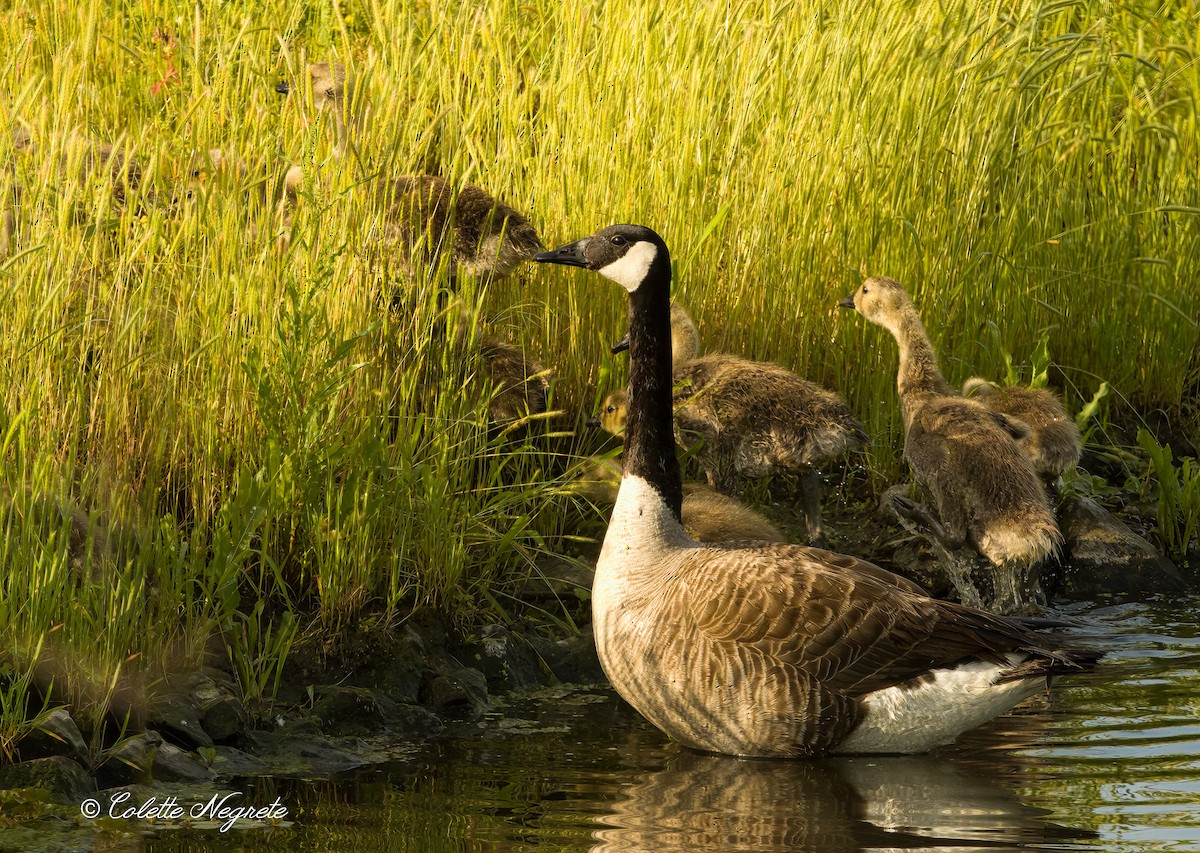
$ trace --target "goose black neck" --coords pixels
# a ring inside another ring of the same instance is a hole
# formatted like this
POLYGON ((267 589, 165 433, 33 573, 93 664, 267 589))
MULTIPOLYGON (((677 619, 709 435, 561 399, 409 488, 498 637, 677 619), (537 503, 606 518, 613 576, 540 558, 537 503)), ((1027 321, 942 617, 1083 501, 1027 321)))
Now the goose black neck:
POLYGON ((642 284, 631 293, 629 321, 630 363, 630 399, 625 431, 624 452, 624 472, 641 477, 658 491, 677 520, 681 520, 682 488, 680 469, 676 453, 673 425, 672 376, 672 339, 670 323, 670 263, 664 249, 653 262, 642 284))

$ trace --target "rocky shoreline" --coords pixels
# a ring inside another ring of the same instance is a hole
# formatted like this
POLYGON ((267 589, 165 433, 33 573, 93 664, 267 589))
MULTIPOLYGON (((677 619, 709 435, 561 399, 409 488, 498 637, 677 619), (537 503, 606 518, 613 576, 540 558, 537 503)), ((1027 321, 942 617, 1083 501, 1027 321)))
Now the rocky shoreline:
MULTIPOLYGON (((560 684, 604 682, 587 625, 573 637, 486 623, 466 632, 454 629, 433 610, 420 608, 394 627, 344 631, 334 643, 301 642, 294 648, 283 671, 276 699, 268 709, 249 709, 242 701, 224 643, 215 641, 201 669, 161 681, 125 730, 94 734, 112 740, 97 752, 64 707, 47 710, 16 748, 19 761, 0 765, 0 789, 42 790, 62 805, 76 805, 88 797, 110 798, 125 790, 138 790, 143 798, 182 785, 197 793, 247 777, 326 779, 398 758, 442 735, 457 721, 479 718, 496 696, 560 684)), ((1185 591, 1190 583, 1147 540, 1088 497, 1068 496, 1059 510, 1067 547, 1050 586, 1056 600, 1135 599, 1185 591)), ((933 550, 900 529, 883 507, 867 512, 830 519, 834 548, 864 555, 927 586, 936 595, 954 593, 933 550)), ((543 579, 525 592, 529 600, 566 595, 586 596, 591 581, 584 562, 558 561, 543 567, 543 579)))

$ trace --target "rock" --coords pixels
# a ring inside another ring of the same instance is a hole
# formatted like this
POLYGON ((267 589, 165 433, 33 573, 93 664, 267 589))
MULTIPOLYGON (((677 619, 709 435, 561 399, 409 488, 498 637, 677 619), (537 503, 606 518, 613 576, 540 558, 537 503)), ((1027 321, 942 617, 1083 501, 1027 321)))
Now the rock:
POLYGON ((1057 594, 1072 599, 1090 599, 1100 595, 1139 596, 1188 590, 1188 584, 1175 566, 1146 540, 1090 498, 1074 495, 1064 498, 1059 507, 1059 524, 1065 539, 1064 558, 1057 594))
POLYGON ((212 767, 213 771, 220 777, 257 776, 267 774, 268 766, 264 761, 250 754, 229 746, 216 746, 212 767))
POLYGON ((283 735, 267 732, 252 732, 247 735, 255 754, 266 766, 266 775, 309 779, 318 778, 329 778, 343 772, 363 766, 365 762, 357 756, 331 743, 328 739, 318 735, 306 736, 283 735))
POLYGON ((448 667, 443 673, 434 677, 422 690, 421 699, 422 703, 437 713, 456 712, 465 712, 473 715, 481 712, 487 703, 487 678, 479 670, 468 667, 448 667))
POLYGON ((76 801, 96 790, 96 783, 92 776, 77 762, 63 755, 35 759, 14 764, 0 765, 0 789, 25 788, 41 788, 68 802, 76 801))
POLYGON ((194 697, 186 693, 178 692, 157 694, 153 697, 146 712, 145 723, 170 735, 172 740, 192 748, 214 746, 213 740, 205 731, 200 720, 201 711, 194 697))
POLYGON ((60 755, 86 759, 88 750, 87 745, 73 719, 65 709, 57 708, 44 714, 32 723, 32 729, 18 742, 17 749, 23 759, 29 759, 60 755))
POLYGON ((225 676, 212 677, 204 672, 193 672, 171 679, 168 685, 152 698, 146 716, 147 724, 165 733, 174 741, 187 748, 213 747, 215 741, 228 741, 238 734, 246 724, 247 714, 232 682, 225 676))
POLYGON ((607 684, 607 679, 600 665, 591 628, 587 625, 579 636, 555 641, 535 640, 532 645, 557 680, 564 683, 597 684, 607 684))
POLYGON ((583 598, 589 595, 594 577, 594 564, 563 558, 541 558, 537 564, 539 574, 529 579, 520 590, 519 595, 523 600, 540 600, 578 597, 583 598))
POLYGON ((421 739, 442 729, 442 723, 433 713, 416 705, 397 703, 376 689, 335 686, 316 687, 312 713, 319 720, 323 733, 333 736, 369 736, 388 732, 421 739))
POLYGON ((467 662, 486 676, 487 692, 496 693, 517 689, 525 689, 545 685, 547 678, 537 653, 528 641, 511 633, 507 628, 498 624, 489 624, 479 630, 478 639, 453 650, 454 658, 467 662))
POLYGON ((148 730, 140 734, 124 739, 107 752, 105 761, 97 771, 97 779, 103 788, 115 787, 143 782, 149 777, 154 763, 155 754, 163 744, 163 737, 156 732, 148 730))
POLYGON ((152 774, 155 782, 181 782, 210 781, 214 775, 213 771, 195 756, 169 743, 164 743, 154 752, 152 774))

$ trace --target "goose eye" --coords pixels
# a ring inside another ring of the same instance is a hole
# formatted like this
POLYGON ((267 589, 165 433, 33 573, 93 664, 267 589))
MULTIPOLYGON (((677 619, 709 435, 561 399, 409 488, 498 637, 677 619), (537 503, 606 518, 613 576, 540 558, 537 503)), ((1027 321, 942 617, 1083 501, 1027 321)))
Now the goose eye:
POLYGON ((618 246, 625 245, 627 241, 623 236, 619 235, 615 235, 610 238, 611 244, 618 246))

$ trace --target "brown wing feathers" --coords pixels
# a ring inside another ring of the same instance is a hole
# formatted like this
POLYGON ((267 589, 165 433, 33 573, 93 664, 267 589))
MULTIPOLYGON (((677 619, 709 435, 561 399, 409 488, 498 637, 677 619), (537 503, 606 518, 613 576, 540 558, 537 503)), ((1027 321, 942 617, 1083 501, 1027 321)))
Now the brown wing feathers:
POLYGON ((980 611, 927 598, 912 584, 888 582, 892 575, 870 564, 844 556, 833 569, 826 566, 828 553, 779 544, 747 550, 713 549, 713 568, 723 564, 727 584, 720 598, 705 593, 704 564, 696 566, 686 599, 696 626, 713 640, 731 647, 747 648, 783 664, 793 666, 834 689, 854 697, 913 679, 932 669, 950 666, 965 660, 978 659, 1005 665, 1009 651, 1034 652, 1034 661, 1021 666, 1022 676, 1077 669, 1086 661, 1039 649, 1032 634, 1017 623, 980 611))

